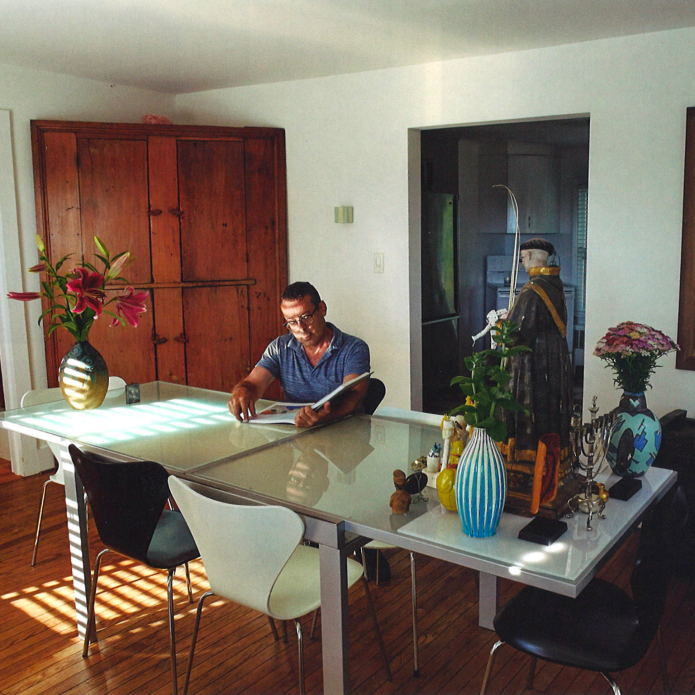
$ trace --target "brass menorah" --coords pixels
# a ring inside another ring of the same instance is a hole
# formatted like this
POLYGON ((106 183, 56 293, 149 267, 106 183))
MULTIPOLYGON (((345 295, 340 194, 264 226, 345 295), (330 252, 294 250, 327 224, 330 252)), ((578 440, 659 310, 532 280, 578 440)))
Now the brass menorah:
POLYGON ((615 410, 598 417, 597 397, 594 396, 589 411, 591 415, 590 422, 581 424, 581 415, 576 411, 571 420, 570 458, 573 469, 582 473, 581 490, 568 501, 568 518, 579 511, 588 514, 586 529, 591 531, 594 513, 603 520, 607 495, 602 485, 596 482, 597 475, 603 470, 610 441, 617 425, 617 416, 615 410))

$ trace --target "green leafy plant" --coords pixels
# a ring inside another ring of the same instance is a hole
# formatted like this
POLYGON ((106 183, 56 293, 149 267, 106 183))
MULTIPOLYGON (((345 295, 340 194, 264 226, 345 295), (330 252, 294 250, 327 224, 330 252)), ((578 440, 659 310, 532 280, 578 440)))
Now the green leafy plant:
POLYGON ((501 320, 493 327, 492 332, 498 348, 480 351, 466 358, 464 363, 470 372, 470 376, 457 376, 452 379, 451 385, 458 384, 462 392, 466 397, 466 403, 456 407, 448 414, 453 415, 463 414, 467 425, 484 429, 493 440, 500 441, 505 439, 507 432, 506 422, 498 418, 501 409, 512 411, 527 411, 516 400, 508 387, 511 375, 505 367, 508 358, 531 351, 529 347, 522 345, 514 345, 519 326, 508 320, 501 320))

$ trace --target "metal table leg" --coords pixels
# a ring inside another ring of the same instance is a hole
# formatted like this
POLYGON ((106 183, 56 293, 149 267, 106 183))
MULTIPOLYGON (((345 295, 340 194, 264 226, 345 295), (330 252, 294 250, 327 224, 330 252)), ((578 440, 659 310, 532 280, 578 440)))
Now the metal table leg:
POLYGON ((87 513, 84 492, 81 482, 75 472, 74 466, 68 450, 69 442, 63 442, 60 447, 61 462, 64 471, 66 508, 69 544, 71 559, 78 636, 83 640, 87 624, 87 605, 90 592, 91 580, 87 522, 87 513))
POLYGON ((498 605, 497 598, 497 576, 480 571, 479 576, 479 626, 487 629, 494 630, 493 621, 496 614, 498 605))
POLYGON ((347 695, 349 691, 349 650, 348 627, 347 576, 345 559, 341 550, 320 544, 321 618, 322 650, 323 662, 324 695, 347 695))

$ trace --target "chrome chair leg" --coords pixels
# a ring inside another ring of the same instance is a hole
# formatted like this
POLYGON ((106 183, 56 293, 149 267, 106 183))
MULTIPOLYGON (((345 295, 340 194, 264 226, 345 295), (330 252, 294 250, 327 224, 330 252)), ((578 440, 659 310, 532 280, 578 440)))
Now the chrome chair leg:
POLYGON ((300 621, 296 618, 295 623, 298 642, 298 663, 299 679, 300 695, 305 695, 305 685, 304 662, 303 635, 300 621))
POLYGON ((175 573, 175 568, 168 570, 167 585, 167 594, 168 616, 170 643, 170 656, 171 666, 172 688, 172 695, 178 695, 177 680, 176 655, 176 644, 175 635, 174 612, 173 589, 173 581, 175 573))
POLYGON ((196 612, 196 616, 192 638, 187 667, 183 691, 183 695, 187 695, 188 689, 192 668, 196 643, 198 634, 202 611, 205 599, 215 594, 211 591, 208 591, 203 594, 199 600, 196 612))
POLYGON ((660 665, 664 691, 664 695, 669 695, 670 691, 670 685, 668 680, 667 665, 667 656, 663 640, 661 628, 657 628, 657 645, 659 653, 660 665))
POLYGON ((527 689, 533 689, 533 685, 535 677, 535 672, 537 661, 537 659, 534 655, 531 659, 529 670, 527 677, 527 686, 526 684, 527 689))
POLYGON ((488 661, 485 672, 483 680, 481 687, 480 695, 484 695, 490 678, 494 662, 495 655, 498 648, 505 644, 503 641, 499 640, 492 647, 490 651, 488 661))
POLYGON ((42 519, 46 495, 47 487, 49 483, 54 482, 49 478, 43 483, 43 490, 39 510, 36 528, 35 540, 33 550, 31 565, 33 568, 36 564, 36 559, 40 535, 42 519))
POLYGON ((417 609, 417 595, 416 572, 415 558, 413 552, 410 552, 411 578, 411 592, 412 614, 413 648, 413 673, 414 677, 419 677, 419 660, 418 645, 419 637, 418 632, 417 609))
POLYGON ((621 691, 619 687, 615 681, 608 673, 604 672, 600 672, 601 674, 607 681, 611 687, 614 695, 621 695, 621 691))
POLYGON ((275 623, 272 617, 268 616, 267 617, 275 642, 279 641, 279 635, 276 628, 275 623))
POLYGON ((363 573, 361 578, 365 593, 370 614, 372 619, 377 640, 384 661, 387 674, 388 680, 392 680, 392 675, 388 658, 382 638, 370 592, 367 580, 363 573))
POLYGON ((189 567, 189 563, 185 563, 185 571, 186 577, 187 589, 189 604, 193 602, 192 590, 190 572, 189 567))
POLYGON ((97 590, 97 586, 102 558, 110 549, 104 549, 98 554, 96 558, 88 606, 87 621, 82 655, 84 659, 88 654, 91 634, 94 634, 96 642, 95 607, 95 601, 97 590))

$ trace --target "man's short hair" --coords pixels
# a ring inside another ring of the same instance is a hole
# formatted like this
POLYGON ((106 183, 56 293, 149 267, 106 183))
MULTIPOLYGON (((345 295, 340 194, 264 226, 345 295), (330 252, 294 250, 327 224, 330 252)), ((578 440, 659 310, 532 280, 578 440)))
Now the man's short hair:
POLYGON ((281 301, 296 301, 308 296, 317 309, 322 300, 317 290, 311 283, 304 281, 297 281, 287 286, 281 296, 281 301))

